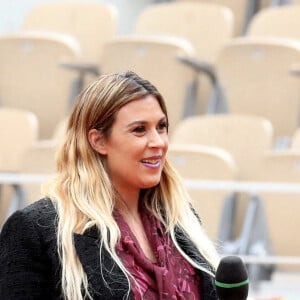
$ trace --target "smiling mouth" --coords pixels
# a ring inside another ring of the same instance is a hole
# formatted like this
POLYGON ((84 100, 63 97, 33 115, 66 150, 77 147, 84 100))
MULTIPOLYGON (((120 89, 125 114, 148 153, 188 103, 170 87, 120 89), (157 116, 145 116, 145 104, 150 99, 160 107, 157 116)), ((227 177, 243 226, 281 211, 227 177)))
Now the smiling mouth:
POLYGON ((161 163, 161 160, 159 159, 145 159, 141 161, 143 164, 144 165, 151 168, 155 168, 160 167, 161 163))

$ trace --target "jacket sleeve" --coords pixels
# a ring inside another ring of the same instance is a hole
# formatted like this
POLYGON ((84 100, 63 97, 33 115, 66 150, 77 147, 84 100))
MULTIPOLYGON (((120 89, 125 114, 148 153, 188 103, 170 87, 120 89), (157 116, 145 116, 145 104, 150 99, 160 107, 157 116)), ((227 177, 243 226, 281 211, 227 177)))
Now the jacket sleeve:
POLYGON ((7 220, 0 235, 0 299, 12 300, 31 299, 31 300, 40 299, 48 299, 50 293, 47 284, 47 260, 45 252, 43 256, 43 247, 38 232, 34 223, 30 216, 22 211, 17 211, 7 220))

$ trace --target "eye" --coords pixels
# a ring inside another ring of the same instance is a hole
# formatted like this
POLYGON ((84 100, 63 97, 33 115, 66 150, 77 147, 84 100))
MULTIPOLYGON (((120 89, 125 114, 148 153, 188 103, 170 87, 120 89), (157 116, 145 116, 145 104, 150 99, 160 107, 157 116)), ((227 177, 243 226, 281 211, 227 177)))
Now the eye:
POLYGON ((168 125, 167 121, 163 121, 159 123, 157 129, 159 132, 169 131, 168 130, 168 125))
POLYGON ((137 134, 137 135, 141 135, 145 133, 146 129, 144 125, 142 125, 135 127, 133 130, 133 132, 137 134))

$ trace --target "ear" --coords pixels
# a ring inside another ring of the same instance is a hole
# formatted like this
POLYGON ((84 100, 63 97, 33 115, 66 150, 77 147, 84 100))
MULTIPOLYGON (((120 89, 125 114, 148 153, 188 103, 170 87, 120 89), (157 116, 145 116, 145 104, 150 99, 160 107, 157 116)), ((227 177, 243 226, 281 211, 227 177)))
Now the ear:
POLYGON ((105 155, 107 154, 106 143, 105 138, 102 133, 95 129, 91 129, 88 133, 88 139, 91 146, 94 150, 103 155, 105 155))

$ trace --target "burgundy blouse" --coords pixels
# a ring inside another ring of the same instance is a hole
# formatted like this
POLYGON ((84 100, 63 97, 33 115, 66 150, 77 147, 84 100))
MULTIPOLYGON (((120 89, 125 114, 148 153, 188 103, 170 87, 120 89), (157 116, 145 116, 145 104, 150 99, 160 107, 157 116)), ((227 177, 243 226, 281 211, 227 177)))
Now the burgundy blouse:
POLYGON ((156 300, 197 300, 201 299, 200 294, 200 279, 194 269, 184 258, 175 247, 170 236, 166 234, 162 224, 152 215, 144 209, 140 211, 146 234, 152 247, 157 260, 156 264, 152 262, 145 256, 134 235, 127 224, 119 213, 115 211, 114 215, 121 232, 121 240, 117 246, 117 253, 128 271, 133 275, 139 286, 133 281, 131 281, 133 295, 135 300, 147 299, 156 300))

